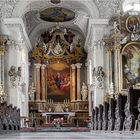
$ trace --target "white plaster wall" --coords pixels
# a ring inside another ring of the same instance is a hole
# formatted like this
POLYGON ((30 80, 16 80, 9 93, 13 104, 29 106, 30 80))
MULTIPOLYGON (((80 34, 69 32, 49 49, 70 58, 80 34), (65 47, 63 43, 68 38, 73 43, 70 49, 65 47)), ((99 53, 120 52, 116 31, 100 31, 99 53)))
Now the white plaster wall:
MULTIPOLYGON (((28 43, 25 38, 22 25, 19 23, 14 24, 14 19, 13 22, 5 21, 4 23, 9 32, 8 37, 9 35, 9 40, 14 40, 7 47, 7 51, 5 55, 5 91, 8 95, 8 98, 7 103, 9 104, 13 104, 13 106, 17 106, 17 108, 20 108, 20 115, 23 116, 28 116, 28 88, 29 76, 28 57, 28 47, 29 49, 28 43), (8 72, 10 69, 10 68, 12 65, 16 67, 16 71, 20 66, 22 70, 20 82, 16 87, 13 87, 11 84, 10 77, 8 76, 8 72)), ((3 33, 4 35, 4 32, 3 33)))
MULTIPOLYGON (((105 88, 100 89, 97 87, 97 83, 94 78, 92 74, 93 74, 93 68, 95 68, 97 72, 97 70, 98 66, 102 66, 104 71, 105 71, 104 65, 105 67, 105 62, 104 57, 105 59, 104 53, 105 55, 104 48, 102 41, 102 38, 104 34, 104 30, 106 25, 108 24, 108 20, 104 19, 90 19, 89 23, 89 27, 88 27, 89 32, 87 36, 86 43, 87 44, 89 45, 87 47, 88 51, 88 59, 87 57, 88 65, 88 78, 90 75, 89 81, 88 79, 89 89, 89 101, 92 102, 93 100, 93 107, 100 105, 98 104, 103 104, 105 91, 106 91, 105 86, 103 87, 105 88), (92 80, 92 84, 91 82, 92 80)), ((89 109, 89 112, 91 112, 91 109, 89 109)), ((90 106, 92 107, 91 104, 90 106)))

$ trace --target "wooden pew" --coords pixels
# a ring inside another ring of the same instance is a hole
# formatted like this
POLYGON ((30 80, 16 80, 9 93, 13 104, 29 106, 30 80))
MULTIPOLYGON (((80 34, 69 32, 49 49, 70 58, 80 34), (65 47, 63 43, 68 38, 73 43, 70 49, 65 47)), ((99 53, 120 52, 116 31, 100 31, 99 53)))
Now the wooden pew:
POLYGON ((95 111, 94 120, 94 130, 98 130, 98 114, 99 110, 98 107, 95 107, 95 111))
POLYGON ((119 94, 116 99, 117 103, 116 101, 115 115, 115 130, 118 130, 119 131, 123 129, 123 125, 125 116, 124 109, 127 98, 128 97, 120 94, 119 94))
POLYGON ((107 130, 108 128, 108 112, 109 106, 108 102, 104 102, 103 109, 103 119, 102 130, 107 130))
POLYGON ((108 130, 114 130, 115 124, 115 114, 116 100, 113 98, 109 98, 109 104, 108 117, 108 130))
POLYGON ((2 117, 2 121, 3 131, 4 129, 6 133, 7 131, 8 133, 9 127, 7 116, 8 116, 7 111, 7 107, 6 103, 2 103, 4 104, 1 104, 2 117))
POLYGON ((129 90, 127 97, 127 102, 126 102, 124 111, 125 113, 124 128, 124 130, 134 130, 135 126, 135 120, 137 120, 139 112, 138 109, 138 100, 140 97, 140 89, 133 89, 132 86, 129 90))
POLYGON ((0 103, 0 134, 8 133, 13 132, 15 131, 13 130, 19 130, 20 128, 20 110, 15 107, 13 109, 12 105, 8 105, 8 107, 6 103, 0 103))
POLYGON ((139 112, 137 120, 137 130, 140 130, 140 97, 138 100, 138 112, 139 112))
POLYGON ((100 104, 99 106, 98 119, 98 130, 102 130, 103 117, 103 105, 100 104))
POLYGON ((94 131, 94 127, 95 123, 94 120, 95 114, 95 110, 93 108, 92 113, 92 128, 94 131))

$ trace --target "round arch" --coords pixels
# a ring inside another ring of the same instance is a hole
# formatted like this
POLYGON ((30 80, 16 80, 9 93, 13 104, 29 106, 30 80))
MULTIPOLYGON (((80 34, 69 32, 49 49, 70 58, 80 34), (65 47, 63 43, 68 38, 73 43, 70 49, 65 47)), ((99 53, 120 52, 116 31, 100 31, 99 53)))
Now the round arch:
MULTIPOLYGON (((34 46, 34 44, 37 38, 44 32, 54 27, 56 27, 56 24, 53 24, 49 23, 51 24, 45 23, 41 23, 37 25, 32 31, 29 35, 29 36, 32 46, 34 46)), ((67 25, 63 25, 62 23, 62 27, 60 24, 60 27, 67 28, 69 28, 76 31, 80 33, 83 38, 84 40, 85 38, 85 36, 81 29, 76 25, 69 25, 71 24, 67 25)))
MULTIPOLYGON (((15 17, 23 17, 25 13, 26 13, 33 10, 40 10, 50 6, 55 6, 47 0, 48 1, 44 0, 28 0, 30 1, 25 0, 27 1, 22 1, 18 2, 13 11, 12 16, 15 17)), ((98 18, 99 16, 99 12, 97 7, 93 1, 89 0, 86 1, 86 2, 79 0, 75 0, 70 2, 65 2, 63 1, 58 5, 57 6, 69 7, 75 9, 80 9, 86 12, 90 17, 94 18, 98 18)))

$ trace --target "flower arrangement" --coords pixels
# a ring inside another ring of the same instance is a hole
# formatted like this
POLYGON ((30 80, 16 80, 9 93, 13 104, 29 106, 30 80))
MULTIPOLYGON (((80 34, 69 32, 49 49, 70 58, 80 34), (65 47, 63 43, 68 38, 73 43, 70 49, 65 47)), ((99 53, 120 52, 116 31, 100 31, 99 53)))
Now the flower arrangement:
POLYGON ((62 126, 63 126, 64 119, 62 118, 54 118, 53 123, 55 127, 60 128, 62 126))

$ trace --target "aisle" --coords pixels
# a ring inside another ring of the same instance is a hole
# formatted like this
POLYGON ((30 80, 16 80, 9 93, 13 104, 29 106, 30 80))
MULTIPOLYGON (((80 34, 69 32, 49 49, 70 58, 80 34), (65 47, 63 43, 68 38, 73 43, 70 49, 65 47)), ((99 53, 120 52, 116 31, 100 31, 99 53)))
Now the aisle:
POLYGON ((33 132, 27 133, 29 132, 23 133, 24 132, 20 133, 14 133, 5 135, 1 135, 0 138, 2 140, 6 140, 4 139, 11 140, 113 140, 111 139, 118 140, 139 140, 140 138, 140 134, 121 134, 117 133, 111 134, 107 133, 109 134, 101 133, 103 134, 98 133, 88 132, 33 132))

